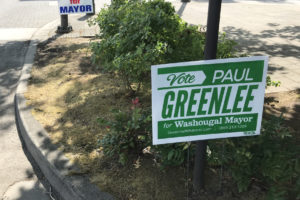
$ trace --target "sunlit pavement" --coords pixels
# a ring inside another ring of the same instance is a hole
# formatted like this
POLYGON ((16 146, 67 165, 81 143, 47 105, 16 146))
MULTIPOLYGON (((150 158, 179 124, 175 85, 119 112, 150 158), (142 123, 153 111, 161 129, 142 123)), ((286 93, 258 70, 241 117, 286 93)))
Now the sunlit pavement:
MULTIPOLYGON (((265 55, 269 56, 269 66, 268 73, 274 81, 281 81, 281 86, 277 88, 273 87, 268 88, 266 92, 277 92, 294 90, 300 88, 300 26, 300 1, 292 0, 223 0, 221 11, 220 30, 225 32, 226 36, 238 42, 238 51, 251 55, 265 55)), ((198 25, 206 25, 208 6, 207 0, 196 0, 188 3, 183 3, 179 1, 171 1, 178 13, 183 19, 191 24, 198 25)))
POLYGON ((0 11, 0 159, 0 199, 11 200, 17 199, 20 200, 46 200, 50 199, 49 195, 36 177, 31 165, 24 153, 22 147, 15 123, 14 102, 14 96, 24 59, 30 39, 35 31, 47 23, 59 17, 57 11, 57 7, 50 6, 49 1, 28 1, 6 0, 1 2, 0 11))

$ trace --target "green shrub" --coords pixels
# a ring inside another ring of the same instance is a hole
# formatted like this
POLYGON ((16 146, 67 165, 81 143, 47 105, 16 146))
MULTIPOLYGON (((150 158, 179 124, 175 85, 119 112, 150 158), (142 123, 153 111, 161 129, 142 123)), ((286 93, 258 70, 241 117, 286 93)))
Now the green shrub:
POLYGON ((141 83, 146 80, 150 81, 150 65, 154 63, 163 63, 165 55, 175 41, 180 27, 180 20, 170 3, 165 3, 162 1, 157 0, 153 1, 131 1, 121 4, 117 7, 113 5, 101 11, 96 21, 100 28, 100 37, 102 40, 98 43, 93 43, 92 48, 95 63, 101 63, 105 70, 112 71, 116 71, 120 74, 128 88, 131 88, 132 83, 141 83))
POLYGON ((300 189, 300 171, 299 148, 289 131, 287 127, 284 126, 282 118, 273 117, 272 119, 267 120, 263 120, 262 125, 261 135, 254 137, 248 137, 225 139, 221 141, 209 141, 209 147, 212 153, 211 153, 208 159, 210 164, 222 164, 228 169, 236 183, 240 192, 246 191, 251 184, 255 183, 268 190, 268 199, 273 200, 278 199, 299 199, 300 189), (223 142, 225 146, 225 151, 222 151, 220 143, 223 142))
MULTIPOLYGON (((203 59, 205 39, 205 33, 199 31, 197 26, 190 26, 186 23, 182 21, 171 4, 162 0, 152 0, 148 1, 142 0, 136 0, 122 1, 113 1, 112 5, 106 8, 102 9, 94 23, 100 27, 100 42, 95 42, 91 44, 93 62, 107 71, 114 71, 121 75, 127 88, 133 90, 132 85, 134 83, 138 84, 139 89, 141 84, 150 82, 150 66, 154 64, 159 64, 198 60, 203 59)), ((234 42, 226 39, 221 35, 220 40, 218 54, 219 57, 232 57, 234 42)))
MULTIPOLYGON (((167 144, 154 146, 152 147, 153 151, 154 154, 157 160, 162 166, 162 167, 171 166, 175 166, 182 165, 187 159, 187 155, 188 155, 187 151, 188 151, 191 145, 190 141, 189 143, 183 143, 167 144)), ((191 157, 193 156, 193 152, 191 149, 189 157, 191 157)))
MULTIPOLYGON (((226 37, 226 33, 220 33, 219 36, 217 51, 217 53, 216 57, 219 58, 230 58, 237 57, 237 53, 235 49, 235 47, 237 44, 235 41, 227 39, 226 37)), ((243 54, 240 56, 245 57, 245 55, 243 54)))
POLYGON ((130 109, 124 111, 118 110, 113 110, 113 119, 109 120, 102 118, 98 118, 99 123, 106 131, 105 135, 98 140, 98 146, 103 151, 104 155, 111 158, 116 156, 122 165, 125 165, 130 154, 140 155, 146 147, 150 148, 148 153, 152 154, 156 159, 158 163, 165 167, 171 165, 173 166, 180 165, 186 160, 187 153, 190 143, 183 143, 164 145, 152 146, 152 132, 151 113, 149 109, 142 109, 139 105, 139 99, 137 98, 132 101, 132 105, 130 109))
POLYGON ((101 137, 98 141, 99 146, 103 151, 105 156, 112 157, 117 156, 120 163, 123 165, 127 162, 128 154, 133 153, 140 154, 145 147, 149 144, 151 132, 151 116, 149 112, 142 111, 142 110, 138 105, 138 99, 135 99, 131 108, 125 111, 117 110, 113 111, 114 115, 112 120, 107 120, 103 118, 99 118, 98 121, 102 127, 106 129, 106 133, 102 139, 101 137))
POLYGON ((278 87, 282 84, 281 83, 280 81, 273 81, 270 76, 267 76, 266 81, 266 87, 273 86, 278 87))

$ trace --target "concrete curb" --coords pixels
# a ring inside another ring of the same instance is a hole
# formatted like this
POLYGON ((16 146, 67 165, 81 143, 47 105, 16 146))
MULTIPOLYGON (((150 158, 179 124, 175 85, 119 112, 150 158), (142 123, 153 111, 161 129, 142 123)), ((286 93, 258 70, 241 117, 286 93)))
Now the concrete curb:
POLYGON ((47 132, 44 129, 39 122, 35 120, 31 113, 31 108, 26 105, 26 101, 24 94, 27 89, 27 83, 29 78, 35 55, 37 46, 39 43, 44 42, 55 35, 55 29, 59 23, 58 19, 44 26, 34 33, 27 51, 21 75, 15 96, 15 105, 16 123, 21 137, 28 152, 47 181, 51 185, 52 191, 57 199, 68 200, 106 200, 115 199, 109 194, 101 191, 94 185, 90 183, 87 177, 78 175, 74 176, 69 176, 70 172, 78 171, 80 169, 73 164, 64 156, 62 151, 58 150, 56 145, 52 144, 47 132))

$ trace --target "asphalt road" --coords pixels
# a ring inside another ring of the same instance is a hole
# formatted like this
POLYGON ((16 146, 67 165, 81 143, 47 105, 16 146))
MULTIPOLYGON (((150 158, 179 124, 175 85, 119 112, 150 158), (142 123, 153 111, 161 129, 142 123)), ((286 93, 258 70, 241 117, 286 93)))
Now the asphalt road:
POLYGON ((37 29, 59 17, 56 1, 6 0, 2 0, 0 8, 0 199, 7 200, 47 200, 51 199, 37 178, 30 163, 24 153, 22 147, 15 123, 14 104, 14 94, 17 86, 24 60, 31 36, 37 29))

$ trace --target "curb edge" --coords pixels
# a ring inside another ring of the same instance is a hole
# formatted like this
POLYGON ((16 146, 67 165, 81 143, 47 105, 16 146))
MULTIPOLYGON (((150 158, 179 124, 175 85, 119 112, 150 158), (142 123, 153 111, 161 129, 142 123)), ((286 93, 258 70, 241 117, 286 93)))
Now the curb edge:
POLYGON ((54 193, 58 199, 67 200, 93 200, 97 199, 102 200, 114 199, 110 194, 100 191, 95 185, 91 184, 86 176, 67 176, 70 170, 77 171, 78 167, 74 165, 64 156, 62 151, 58 150, 57 146, 51 143, 49 136, 42 126, 31 114, 31 108, 26 105, 26 101, 24 94, 27 90, 27 86, 34 60, 37 47, 38 44, 46 41, 50 38, 54 36, 54 32, 49 34, 49 30, 55 29, 60 20, 57 19, 47 24, 39 29, 34 33, 27 50, 15 96, 15 105, 16 124, 18 128, 20 136, 22 137, 25 147, 30 155, 34 160, 40 170, 53 189, 54 193))

